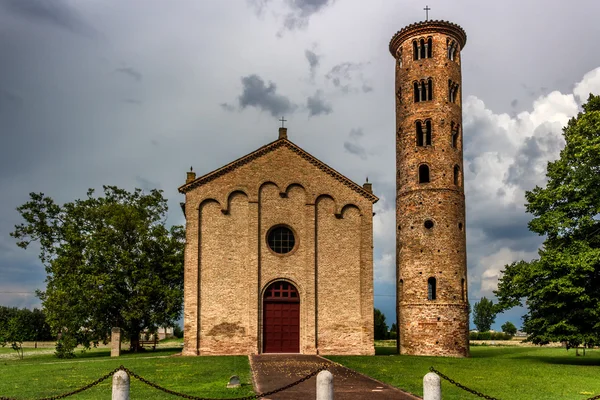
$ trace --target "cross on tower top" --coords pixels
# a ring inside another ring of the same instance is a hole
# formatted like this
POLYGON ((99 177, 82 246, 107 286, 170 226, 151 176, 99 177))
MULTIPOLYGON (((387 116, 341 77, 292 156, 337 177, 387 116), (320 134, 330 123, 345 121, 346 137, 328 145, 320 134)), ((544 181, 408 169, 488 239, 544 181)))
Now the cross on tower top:
POLYGON ((428 11, 432 9, 428 7, 428 5, 426 5, 426 7, 424 9, 426 12, 426 22, 428 19, 428 11))
POLYGON ((284 123, 288 121, 283 118, 285 117, 283 117, 279 120, 282 124, 281 128, 282 126, 282 128, 284 127, 284 123))

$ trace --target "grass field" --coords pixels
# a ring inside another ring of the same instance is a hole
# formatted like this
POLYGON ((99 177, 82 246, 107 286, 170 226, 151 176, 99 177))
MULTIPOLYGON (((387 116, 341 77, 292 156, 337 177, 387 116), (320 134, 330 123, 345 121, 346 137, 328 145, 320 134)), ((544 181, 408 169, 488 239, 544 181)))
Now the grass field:
MULTIPOLYGON (((422 395, 422 379, 431 366, 466 386, 503 400, 558 399, 585 399, 600 394, 600 350, 588 350, 585 356, 576 357, 574 350, 567 351, 562 348, 471 346, 471 359, 402 356, 396 355, 394 342, 377 342, 377 356, 332 356, 328 358, 370 376, 418 395, 422 395)), ((147 379, 170 389, 192 395, 217 398, 238 397, 253 394, 250 371, 247 356, 207 357, 178 357, 173 355, 181 351, 181 341, 171 341, 152 351, 123 355, 119 358, 111 358, 109 348, 95 349, 82 354, 78 350, 76 359, 60 360, 54 357, 52 348, 26 348, 24 361, 17 359, 14 350, 0 347, 0 396, 28 399, 57 395, 73 390, 95 380, 122 364, 147 379), (225 389, 230 375, 239 375, 243 385, 241 389, 225 389)), ((132 379, 131 393, 133 398, 162 399, 174 398, 132 379)), ((110 379, 96 387, 75 396, 74 399, 96 399, 110 397, 110 379)), ((468 399, 476 397, 443 381, 442 386, 444 400, 453 399, 468 399)))
MULTIPOLYGON (((328 358, 374 378, 418 395, 422 397, 422 379, 431 366, 460 383, 490 396, 505 400, 514 399, 522 400, 545 399, 584 399, 600 394, 600 350, 586 350, 586 356, 575 357, 575 350, 566 351, 562 348, 471 346, 471 358, 460 359, 452 358, 401 356, 394 354, 395 347, 387 347, 377 347, 378 356, 374 358, 365 356, 332 356, 328 358)), ((477 397, 442 381, 442 392, 444 400, 451 399, 473 399, 477 397)))
MULTIPOLYGON (((148 351, 136 354, 125 354, 118 358, 111 358, 109 348, 95 349, 82 354, 77 350, 77 358, 68 360, 60 360, 54 357, 52 348, 25 349, 25 357, 22 361, 13 356, 13 350, 0 347, 0 396, 27 399, 52 396, 71 391, 94 381, 122 364, 130 370, 151 381, 172 390, 197 396, 223 398, 239 397, 254 394, 247 356, 205 357, 173 357, 182 350, 178 342, 173 342, 174 347, 162 347, 154 351, 148 351), (238 375, 243 385, 240 389, 226 389, 226 385, 231 375, 238 375)), ((131 387, 132 398, 142 398, 146 400, 177 398, 154 389, 132 378, 131 387)), ((75 395, 74 399, 88 399, 111 398, 111 378, 101 384, 82 393, 75 395)))

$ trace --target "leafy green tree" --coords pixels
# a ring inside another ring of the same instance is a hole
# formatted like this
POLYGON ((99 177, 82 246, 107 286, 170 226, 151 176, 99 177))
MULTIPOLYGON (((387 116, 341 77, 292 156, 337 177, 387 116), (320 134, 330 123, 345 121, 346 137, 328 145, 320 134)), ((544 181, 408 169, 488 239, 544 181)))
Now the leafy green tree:
POLYGON ((512 322, 508 321, 501 326, 502 332, 503 332, 511 336, 513 336, 516 334, 517 330, 516 326, 512 323, 512 322))
POLYGON ((600 97, 591 95, 576 118, 572 118, 563 130, 565 145, 558 160, 548 163, 546 187, 537 187, 526 193, 526 209, 535 216, 529 223, 530 230, 546 237, 543 246, 539 251, 539 258, 530 262, 520 261, 506 266, 500 279, 496 294, 499 300, 499 309, 504 310, 520 305, 526 305, 527 312, 523 319, 523 329, 528 335, 528 340, 536 344, 544 344, 554 341, 565 341, 569 347, 585 344, 590 345, 600 342, 600 205, 600 121, 600 97))
POLYGON ((21 319, 19 314, 19 310, 15 307, 11 308, 7 307, 0 307, 0 345, 4 347, 8 345, 14 349, 22 360, 23 356, 22 343, 26 340, 24 331, 20 329, 20 325, 21 319))
POLYGON ((132 350, 139 350, 139 336, 142 329, 154 330, 159 326, 173 326, 181 314, 183 293, 183 261, 184 231, 181 226, 165 227, 167 201, 157 189, 145 195, 140 189, 130 192, 111 186, 104 186, 104 197, 94 197, 94 190, 90 188, 85 199, 59 205, 42 193, 30 193, 30 200, 17 209, 26 222, 16 226, 11 235, 19 240, 17 244, 24 249, 32 242, 40 242, 40 258, 46 269, 46 291, 37 291, 53 333, 60 333, 58 354, 70 356, 75 345, 81 344, 88 348, 93 344, 107 341, 112 327, 120 327, 125 336, 129 337, 132 350))
POLYGON ((473 308, 474 312, 473 320, 476 327, 479 332, 485 332, 490 330, 491 326, 494 322, 496 317, 496 312, 493 301, 489 300, 485 297, 482 297, 480 301, 475 303, 473 308))
POLYGON ((20 358, 23 358, 22 342, 27 341, 31 341, 48 340, 52 339, 49 326, 46 322, 43 312, 37 309, 31 310, 25 308, 21 309, 14 307, 10 308, 8 307, 0 306, 0 345, 5 346, 9 345, 16 351, 20 358))
POLYGON ((385 316, 379 309, 375 308, 374 311, 374 340, 383 340, 387 339, 388 328, 385 320, 385 316))

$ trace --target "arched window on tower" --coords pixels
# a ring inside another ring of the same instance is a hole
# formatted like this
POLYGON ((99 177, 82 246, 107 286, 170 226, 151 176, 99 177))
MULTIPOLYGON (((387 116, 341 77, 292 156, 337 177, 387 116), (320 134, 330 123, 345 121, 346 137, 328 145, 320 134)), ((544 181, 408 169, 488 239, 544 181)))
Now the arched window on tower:
POLYGON ((425 141, 425 145, 429 147, 432 143, 432 127, 431 120, 427 120, 426 123, 425 141))
POLYGON ((402 301, 403 295, 403 279, 400 279, 399 284, 399 300, 402 301))
POLYGON ((455 60, 456 56, 457 49, 457 45, 455 41, 453 40, 447 39, 447 58, 451 60, 455 60))
POLYGON ((419 51, 418 47, 417 42, 416 40, 413 40, 413 60, 418 60, 419 58, 419 51))
POLYGON ((432 38, 430 37, 427 42, 427 56, 428 58, 432 58, 432 38))
POLYGON ((452 148, 458 148, 459 130, 460 132, 459 125, 454 126, 452 128, 452 148))
POLYGON ((432 78, 429 78, 428 81, 428 89, 427 94, 428 92, 427 99, 428 100, 432 100, 433 94, 433 87, 432 78))
POLYGON ((419 166, 418 174, 419 172, 419 183, 429 183, 430 181, 430 171, 428 166, 424 164, 423 164, 419 166))
POLYGON ((436 300, 436 278, 432 277, 431 276, 428 280, 428 300, 436 300))
POLYGON ((427 86, 425 82, 426 81, 421 81, 421 86, 420 101, 426 101, 428 97, 427 94, 427 86))
POLYGON ((422 123, 421 121, 417 121, 416 124, 416 142, 417 146, 424 146, 424 139, 422 123))
POLYGON ((401 68, 403 66, 402 59, 402 49, 401 47, 398 51, 396 56, 398 65, 401 68))
POLYGON ((426 45, 424 39, 420 39, 420 59, 426 58, 426 45))
POLYGON ((449 80, 448 83, 448 100, 451 102, 455 103, 457 98, 458 94, 459 85, 449 80))
POLYGON ((454 185, 460 186, 460 167, 457 165, 455 165, 454 168, 454 185))
POLYGON ((415 103, 420 101, 420 86, 418 82, 414 82, 413 84, 414 88, 414 101, 415 103))

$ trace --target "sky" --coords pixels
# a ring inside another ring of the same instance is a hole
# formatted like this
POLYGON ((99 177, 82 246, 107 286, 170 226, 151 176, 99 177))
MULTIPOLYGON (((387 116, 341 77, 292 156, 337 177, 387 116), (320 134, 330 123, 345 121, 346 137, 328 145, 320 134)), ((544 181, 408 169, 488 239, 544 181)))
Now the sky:
MULTIPOLYGON (((60 204, 85 196, 88 188, 116 185, 128 190, 161 188, 169 202, 168 224, 185 224, 179 204, 184 198, 177 191, 191 165, 201 176, 276 139, 280 116, 285 116, 290 140, 361 185, 367 176, 380 200, 375 206, 374 229, 375 306, 384 312, 390 325, 395 318, 395 141, 394 61, 387 48, 392 35, 405 26, 425 19, 425 3, 411 0, 251 0, 203 1, 111 0, 0 0, 0 306, 40 307, 33 291, 44 288, 45 272, 36 248, 19 249, 9 234, 22 219, 15 208, 27 201, 29 192, 43 192, 60 204)), ((462 54, 464 158, 469 301, 472 305, 484 296, 491 298, 505 263, 535 258, 544 238, 528 232, 524 192, 545 183, 546 162, 557 158, 563 145, 562 126, 580 111, 590 92, 600 94, 600 54, 594 45, 600 34, 600 3, 596 0, 503 0, 429 0, 429 18, 455 22, 465 29, 468 39, 462 54)), ((508 320, 520 327, 522 308, 499 315, 493 329, 508 320)))

